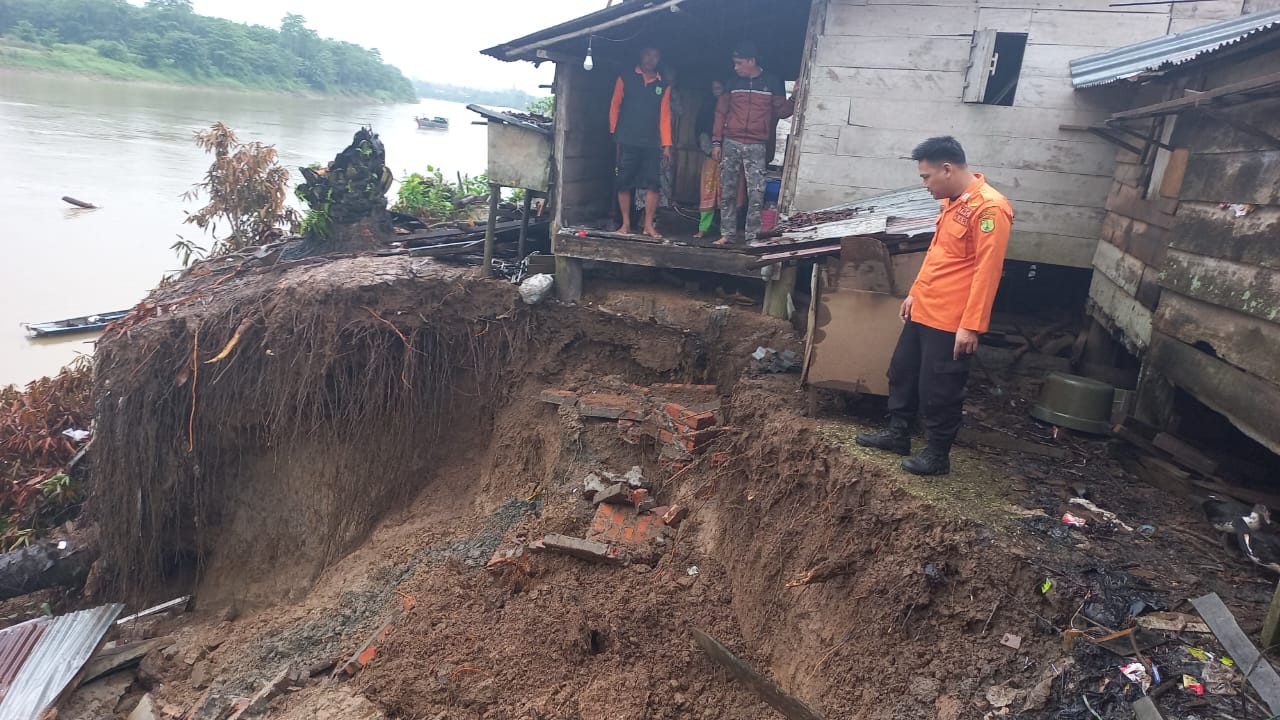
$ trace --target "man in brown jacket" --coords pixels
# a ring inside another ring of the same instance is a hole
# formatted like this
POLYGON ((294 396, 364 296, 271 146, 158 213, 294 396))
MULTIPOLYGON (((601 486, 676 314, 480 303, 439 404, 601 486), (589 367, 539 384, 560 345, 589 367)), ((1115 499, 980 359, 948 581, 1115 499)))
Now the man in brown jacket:
POLYGON ((794 101, 785 97, 785 87, 780 78, 762 69, 757 60, 757 51, 754 43, 742 42, 734 50, 733 59, 736 76, 729 81, 717 104, 712 136, 713 156, 721 164, 721 238, 714 243, 717 247, 735 244, 736 226, 736 195, 740 174, 745 174, 748 203, 746 238, 748 244, 756 239, 761 229, 767 158, 766 148, 777 119, 789 118, 794 111, 794 101))

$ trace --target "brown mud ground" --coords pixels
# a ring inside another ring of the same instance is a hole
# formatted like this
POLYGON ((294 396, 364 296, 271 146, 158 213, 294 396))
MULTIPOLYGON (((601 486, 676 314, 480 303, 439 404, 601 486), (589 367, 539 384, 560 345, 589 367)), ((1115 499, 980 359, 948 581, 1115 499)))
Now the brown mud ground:
MULTIPOLYGON (((778 716, 696 649, 690 629, 707 630, 826 718, 1089 718, 1125 718, 1141 692, 1116 670, 1125 660, 1081 638, 1064 650, 1064 629, 1120 629, 1151 607, 1188 612, 1185 599, 1217 591, 1255 638, 1271 587, 1219 548, 1196 511, 1123 473, 1102 439, 1066 438, 1064 459, 958 447, 953 476, 927 480, 906 476, 891 458, 856 448, 852 435, 875 421, 874 413, 850 419, 833 399, 816 416, 795 375, 759 375, 747 360, 757 346, 800 349, 790 325, 678 291, 617 285, 594 289, 581 305, 524 307, 511 287, 428 261, 353 257, 279 272, 261 268, 188 278, 152 299, 165 312, 107 340, 100 351, 97 478, 114 478, 92 504, 107 543, 143 542, 104 550, 101 592, 176 593, 196 562, 196 611, 145 625, 136 634, 173 635, 173 647, 149 655, 116 708, 122 714, 145 691, 200 718, 219 718, 286 666, 303 669, 350 657, 382 623, 399 618, 370 665, 349 682, 319 675, 273 701, 266 717, 535 720, 762 719, 778 716), (501 574, 480 569, 498 546, 548 533, 583 536, 593 513, 580 491, 588 471, 622 471, 640 465, 662 504, 687 504, 691 516, 661 544, 655 562, 618 568, 545 553, 501 574), (653 444, 626 444, 614 423, 580 417, 538 400, 544 388, 601 391, 659 383, 716 383, 732 431, 689 462, 667 461, 653 444), (1153 525, 1151 537, 1095 522, 1080 530, 1061 524, 1077 485, 1130 526, 1153 525), (225 359, 207 365, 239 329, 241 337, 225 359), (1017 649, 1000 644, 1006 633, 1021 638, 1017 649)), ((1048 443, 1049 429, 1025 418, 1027 390, 1009 378, 998 396, 976 375, 969 423, 1048 443)), ((1166 717, 1267 717, 1246 694, 1212 695, 1204 709, 1180 686, 1160 697, 1166 717)), ((1143 654, 1166 679, 1203 670, 1185 645, 1221 652, 1210 636, 1184 633, 1143 654)))

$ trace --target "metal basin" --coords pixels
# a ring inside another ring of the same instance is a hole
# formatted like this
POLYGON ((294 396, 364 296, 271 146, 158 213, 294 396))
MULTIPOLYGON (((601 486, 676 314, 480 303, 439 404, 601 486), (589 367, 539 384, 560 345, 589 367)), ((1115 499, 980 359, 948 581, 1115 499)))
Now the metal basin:
POLYGON ((1084 377, 1056 372, 1048 376, 1041 390, 1038 401, 1031 410, 1031 416, 1055 425, 1087 433, 1106 434, 1110 431, 1114 394, 1114 388, 1110 385, 1084 377))

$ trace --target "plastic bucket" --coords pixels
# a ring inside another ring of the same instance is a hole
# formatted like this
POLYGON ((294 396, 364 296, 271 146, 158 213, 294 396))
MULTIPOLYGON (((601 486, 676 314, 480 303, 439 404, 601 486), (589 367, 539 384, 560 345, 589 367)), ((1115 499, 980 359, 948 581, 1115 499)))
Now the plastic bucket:
POLYGON ((780 188, 781 184, 780 180, 775 179, 766 181, 765 187, 764 200, 767 203, 774 202, 776 203, 780 195, 780 188))

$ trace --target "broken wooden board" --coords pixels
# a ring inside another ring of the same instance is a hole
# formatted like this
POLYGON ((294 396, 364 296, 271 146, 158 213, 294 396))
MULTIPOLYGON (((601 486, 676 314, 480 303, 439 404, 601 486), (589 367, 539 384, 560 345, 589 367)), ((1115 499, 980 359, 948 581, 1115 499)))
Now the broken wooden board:
POLYGON ((716 662, 727 669, 734 677, 758 695, 768 704, 789 720, 823 720, 820 716, 801 701, 786 693, 775 683, 755 670, 749 665, 735 656, 728 648, 707 633, 695 628, 692 632, 695 640, 705 653, 716 662))
POLYGON ((1147 632, 1139 628, 1130 628, 1095 639, 1090 638, 1093 643, 1110 651, 1122 657, 1129 657, 1139 653, 1169 642, 1167 638, 1152 632, 1147 632))
POLYGON ((1245 673, 1246 677, 1273 714, 1280 714, 1280 677, 1270 663, 1261 656, 1257 648, 1239 626, 1235 618, 1216 593, 1211 593, 1191 601, 1193 605, 1232 659, 1241 673, 1245 673))
POLYGON ((1168 453, 1180 464, 1187 468, 1211 475, 1217 472, 1219 464, 1191 445, 1172 435, 1163 432, 1156 435, 1152 443, 1156 447, 1168 453))
POLYGON ((1132 705, 1137 720, 1163 720, 1162 716, 1156 707, 1151 697, 1142 697, 1132 705))
POLYGON ((1138 626, 1146 630, 1166 632, 1185 632, 1206 634, 1211 632, 1209 626, 1196 616, 1182 613, 1166 612, 1157 612, 1141 616, 1136 619, 1138 626))
POLYGON ((170 637, 160 637, 101 649, 93 655, 84 668, 82 684, 86 684, 104 676, 140 663, 145 656, 151 652, 173 644, 174 640, 170 637))

